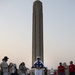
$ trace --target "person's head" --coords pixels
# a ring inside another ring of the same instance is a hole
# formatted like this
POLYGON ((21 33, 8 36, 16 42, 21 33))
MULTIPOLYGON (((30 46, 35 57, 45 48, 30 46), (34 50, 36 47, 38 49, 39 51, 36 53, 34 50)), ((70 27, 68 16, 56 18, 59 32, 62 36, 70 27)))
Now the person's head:
POLYGON ((36 59, 39 60, 40 60, 40 56, 37 56, 36 59))
POLYGON ((6 61, 7 62, 9 58, 6 56, 2 59, 2 61, 6 61))
POLYGON ((73 61, 70 61, 70 64, 73 64, 73 61))
POLYGON ((17 68, 16 64, 14 62, 13 67, 17 68))
POLYGON ((50 69, 53 70, 53 68, 50 69))
POLYGON ((26 63, 22 62, 22 65, 25 66, 25 64, 26 63))
POLYGON ((13 65, 13 63, 11 61, 9 64, 9 67, 12 67, 13 65))
POLYGON ((62 62, 60 62, 59 65, 62 66, 62 62))
POLYGON ((65 61, 63 64, 65 67, 67 65, 65 61))

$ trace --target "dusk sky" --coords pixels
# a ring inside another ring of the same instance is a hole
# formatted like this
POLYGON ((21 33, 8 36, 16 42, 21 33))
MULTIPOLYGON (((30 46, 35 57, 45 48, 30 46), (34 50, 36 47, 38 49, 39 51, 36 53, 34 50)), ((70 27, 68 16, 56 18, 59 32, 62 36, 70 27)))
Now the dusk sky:
MULTIPOLYGON (((75 65, 75 0, 41 0, 43 4, 43 23, 44 41, 44 61, 45 67, 46 65, 49 69, 52 68, 57 68, 57 67, 59 64, 59 62, 66 62, 69 66, 69 62, 72 60, 74 63, 75 65)), ((32 18, 33 2, 36 0, 0 0, 0 62, 2 62, 2 58, 5 56, 8 56, 9 58, 8 63, 12 62, 17 64, 17 66, 22 62, 24 61, 25 62, 27 67, 31 68, 32 64, 32 18)))

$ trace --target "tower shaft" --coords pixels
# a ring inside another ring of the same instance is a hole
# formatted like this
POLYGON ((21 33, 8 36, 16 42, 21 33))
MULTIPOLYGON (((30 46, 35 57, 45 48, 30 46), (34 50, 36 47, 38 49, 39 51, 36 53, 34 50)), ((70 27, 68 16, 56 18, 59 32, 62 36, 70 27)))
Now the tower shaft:
POLYGON ((43 62, 43 16, 42 3, 42 2, 38 0, 34 2, 33 5, 33 25, 32 29, 33 27, 32 31, 33 29, 32 34, 32 65, 36 59, 37 56, 41 56, 40 57, 43 62))

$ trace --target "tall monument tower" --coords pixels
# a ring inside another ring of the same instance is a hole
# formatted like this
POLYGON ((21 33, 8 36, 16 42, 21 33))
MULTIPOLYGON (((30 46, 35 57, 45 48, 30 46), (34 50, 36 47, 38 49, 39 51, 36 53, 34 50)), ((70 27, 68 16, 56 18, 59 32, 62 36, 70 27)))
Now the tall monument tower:
POLYGON ((33 21, 32 34, 32 65, 36 59, 37 56, 41 56, 40 57, 43 62, 43 11, 42 2, 40 0, 36 0, 35 2, 34 0, 33 7, 33 21))

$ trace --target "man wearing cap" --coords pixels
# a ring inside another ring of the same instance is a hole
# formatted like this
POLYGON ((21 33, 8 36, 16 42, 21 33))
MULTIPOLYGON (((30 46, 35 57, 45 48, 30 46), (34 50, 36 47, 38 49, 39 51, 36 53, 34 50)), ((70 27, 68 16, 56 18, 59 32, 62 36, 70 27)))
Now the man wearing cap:
POLYGON ((2 59, 2 62, 1 64, 3 75, 8 75, 8 66, 7 62, 9 58, 6 56, 2 59))
POLYGON ((37 56, 36 60, 33 65, 32 68, 35 68, 35 75, 42 75, 42 69, 45 68, 42 61, 41 61, 39 56, 37 56))

